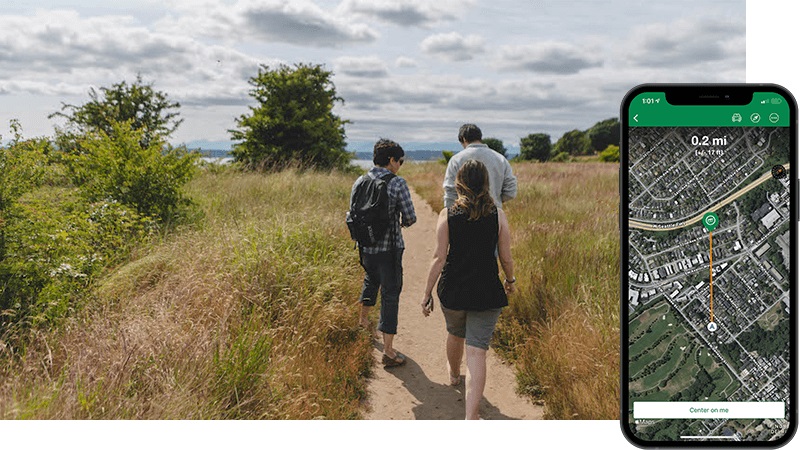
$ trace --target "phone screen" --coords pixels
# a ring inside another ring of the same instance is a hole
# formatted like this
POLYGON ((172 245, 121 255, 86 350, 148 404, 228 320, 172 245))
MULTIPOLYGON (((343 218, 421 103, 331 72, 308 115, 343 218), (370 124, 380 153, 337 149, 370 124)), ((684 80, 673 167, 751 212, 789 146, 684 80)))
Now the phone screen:
POLYGON ((640 445, 774 445, 792 437, 796 419, 795 390, 796 210, 796 116, 794 99, 783 89, 743 87, 715 90, 713 95, 683 95, 679 85, 631 90, 622 107, 621 197, 622 267, 622 426, 629 439, 640 445))

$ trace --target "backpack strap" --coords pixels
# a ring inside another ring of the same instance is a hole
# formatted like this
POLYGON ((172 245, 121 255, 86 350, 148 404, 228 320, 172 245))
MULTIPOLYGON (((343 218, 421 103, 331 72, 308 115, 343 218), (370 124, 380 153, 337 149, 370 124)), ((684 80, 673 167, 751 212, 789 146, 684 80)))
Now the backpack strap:
MULTIPOLYGON (((390 237, 390 248, 394 249, 396 245, 396 237, 395 228, 397 220, 397 210, 395 213, 390 219, 389 229, 390 237)), ((387 195, 388 193, 388 183, 397 176, 394 173, 390 172, 380 177, 380 179, 387 183, 387 195)))

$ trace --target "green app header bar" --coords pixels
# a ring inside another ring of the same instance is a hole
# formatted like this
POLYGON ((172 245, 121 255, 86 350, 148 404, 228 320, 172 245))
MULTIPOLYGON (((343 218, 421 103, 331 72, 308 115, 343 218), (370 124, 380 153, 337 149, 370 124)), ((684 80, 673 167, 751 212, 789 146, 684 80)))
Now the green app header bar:
POLYGON ((767 92, 757 92, 753 94, 753 99, 750 104, 733 106, 723 105, 710 105, 706 106, 688 105, 673 105, 668 103, 664 92, 641 93, 633 99, 630 104, 628 121, 629 127, 689 126, 761 127, 786 127, 790 126, 789 107, 785 98, 777 93, 767 92))

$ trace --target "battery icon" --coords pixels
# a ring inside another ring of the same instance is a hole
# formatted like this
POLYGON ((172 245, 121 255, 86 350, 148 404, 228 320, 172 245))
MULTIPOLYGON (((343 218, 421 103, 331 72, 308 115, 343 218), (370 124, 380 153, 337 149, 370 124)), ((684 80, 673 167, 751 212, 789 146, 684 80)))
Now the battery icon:
POLYGON ((771 104, 780 104, 782 103, 782 99, 780 98, 772 98, 770 101, 771 104))

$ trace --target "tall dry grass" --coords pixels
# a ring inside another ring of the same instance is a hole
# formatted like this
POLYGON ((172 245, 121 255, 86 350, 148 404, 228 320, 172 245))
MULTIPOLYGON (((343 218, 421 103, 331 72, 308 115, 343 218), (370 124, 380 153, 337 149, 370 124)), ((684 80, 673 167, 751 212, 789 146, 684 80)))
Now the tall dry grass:
MULTIPOLYGON (((617 165, 600 163, 516 163, 513 167, 519 186, 518 198, 504 205, 512 228, 512 253, 515 259, 518 292, 513 296, 497 327, 495 342, 500 353, 515 363, 519 391, 544 401, 547 417, 557 419, 617 419, 619 412, 619 243, 617 224, 618 198, 617 165)), ((404 166, 402 174, 420 195, 436 209, 441 208, 443 191, 441 185, 445 167, 437 163, 404 166)))
POLYGON ((204 219, 195 227, 169 237, 166 242, 137 252, 130 262, 117 268, 98 285, 86 307, 57 330, 39 331, 32 337, 24 355, 0 365, 0 419, 265 419, 358 418, 372 361, 370 336, 356 327, 357 299, 362 272, 342 219, 353 179, 352 175, 287 172, 265 175, 224 172, 203 174, 189 185, 190 196, 198 202, 204 219))

